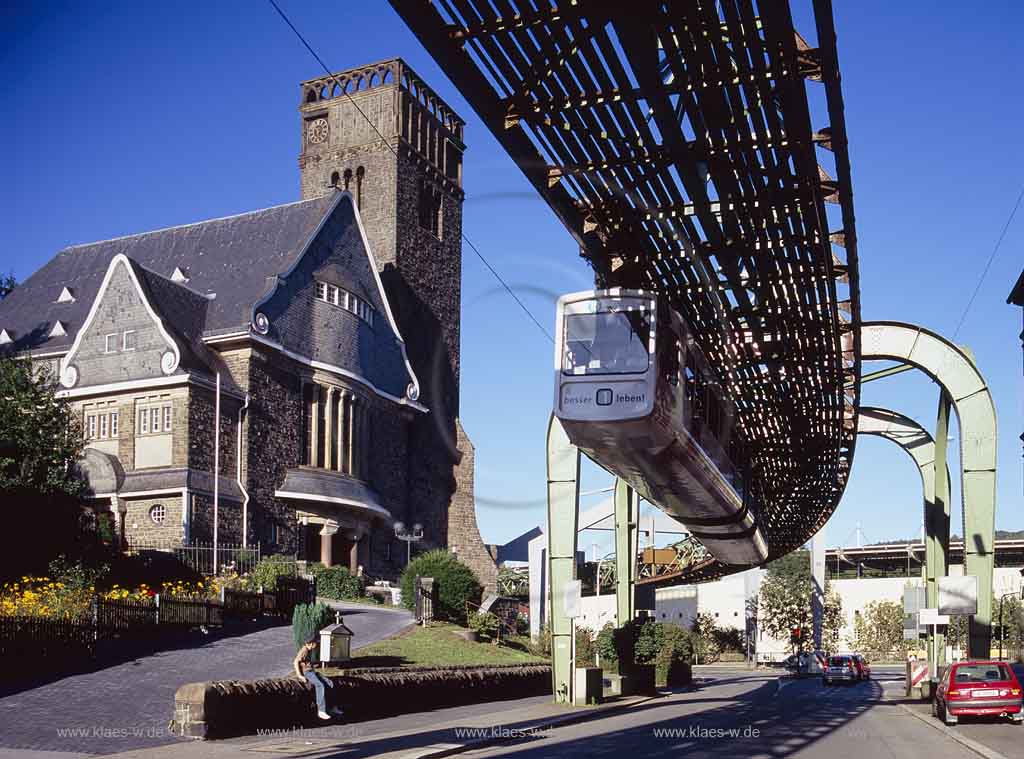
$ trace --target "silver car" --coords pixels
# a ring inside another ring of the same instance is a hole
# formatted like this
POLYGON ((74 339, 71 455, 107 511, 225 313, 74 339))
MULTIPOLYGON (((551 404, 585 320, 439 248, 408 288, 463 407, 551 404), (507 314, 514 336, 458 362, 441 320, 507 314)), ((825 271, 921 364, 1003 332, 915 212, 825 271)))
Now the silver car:
POLYGON ((853 657, 848 655, 830 656, 823 671, 823 685, 830 685, 836 682, 845 682, 856 683, 860 678, 859 671, 853 657))

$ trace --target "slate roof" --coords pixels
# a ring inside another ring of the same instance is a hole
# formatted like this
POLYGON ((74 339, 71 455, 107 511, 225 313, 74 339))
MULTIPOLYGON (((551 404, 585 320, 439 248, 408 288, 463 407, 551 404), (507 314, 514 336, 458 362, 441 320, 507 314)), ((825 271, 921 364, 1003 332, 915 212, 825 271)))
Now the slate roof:
MULTIPOLYGON (((13 348, 18 351, 46 352, 69 349, 77 332, 81 328, 111 260, 120 252, 160 277, 146 277, 149 290, 158 298, 185 299, 179 292, 186 289, 217 296, 207 302, 202 325, 203 335, 221 334, 249 328, 252 304, 268 291, 270 279, 289 268, 336 198, 327 196, 233 216, 66 248, 0 301, 0 327, 14 335, 13 348), (168 280, 177 266, 187 270, 190 280, 184 287, 168 280), (68 335, 48 337, 54 321, 64 321, 68 335), (73 290, 74 303, 55 303, 64 286, 73 290)), ((179 325, 176 319, 167 319, 168 326, 186 332, 195 332, 196 325, 189 316, 187 325, 179 325)), ((163 310, 163 303, 154 305, 166 316, 177 315, 176 310, 163 310)))

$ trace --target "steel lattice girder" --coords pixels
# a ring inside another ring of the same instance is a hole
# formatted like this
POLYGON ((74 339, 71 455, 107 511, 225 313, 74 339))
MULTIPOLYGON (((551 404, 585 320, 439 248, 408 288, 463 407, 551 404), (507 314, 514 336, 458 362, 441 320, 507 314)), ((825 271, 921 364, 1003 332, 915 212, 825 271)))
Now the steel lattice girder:
MULTIPOLYGON (((390 0, 392 4, 579 243, 599 286, 641 286, 665 295, 688 320, 738 406, 738 432, 750 452, 762 526, 773 559, 799 546, 827 521, 843 493, 854 453, 860 372, 858 269, 849 164, 830 0, 814 0, 818 48, 811 48, 794 29, 788 3, 747 0, 636 0, 624 14, 620 3, 592 0, 557 6, 512 0, 390 0), (811 127, 807 80, 823 85, 830 124, 811 127), (842 229, 829 230, 825 202, 841 205, 842 229), (818 164, 818 149, 833 152, 835 178, 818 164)), ((702 580, 729 570, 718 564, 701 569, 702 580)))

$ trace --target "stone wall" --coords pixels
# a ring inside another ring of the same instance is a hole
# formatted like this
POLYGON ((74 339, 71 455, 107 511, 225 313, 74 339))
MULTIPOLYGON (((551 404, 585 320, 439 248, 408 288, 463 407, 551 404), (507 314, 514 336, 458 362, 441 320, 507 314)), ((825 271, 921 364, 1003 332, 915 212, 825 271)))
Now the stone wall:
MULTIPOLYGON (((340 705, 351 718, 361 719, 422 711, 425 705, 435 708, 551 694, 551 667, 547 663, 482 667, 478 666, 351 669, 330 677, 335 687, 326 689, 327 706, 340 705)), ((295 677, 247 681, 219 681, 181 685, 175 695, 171 729, 176 735, 199 739, 222 738, 256 733, 257 729, 295 727, 310 724, 315 720, 314 692, 310 684, 295 677)))
MULTIPOLYGON (((187 420, 188 466, 193 469, 213 473, 215 464, 214 458, 215 438, 215 390, 193 385, 189 387, 187 413, 187 420)), ((240 403, 235 397, 229 396, 222 391, 220 407, 220 449, 219 474, 235 479, 237 455, 236 428, 237 414, 240 403)))
POLYGON ((457 485, 448 513, 448 524, 449 546, 454 553, 475 572, 485 590, 496 590, 498 570, 494 559, 484 544, 480 536, 476 519, 474 491, 475 450, 460 421, 457 420, 458 446, 461 453, 461 459, 456 467, 455 474, 457 485))
MULTIPOLYGON (((189 537, 191 542, 204 543, 213 543, 213 500, 212 495, 199 493, 190 494, 191 505, 189 537)), ((241 545, 242 506, 240 502, 226 499, 222 495, 218 500, 217 516, 218 528, 218 545, 241 545)))
POLYGON ((184 537, 182 506, 182 499, 180 493, 171 493, 160 497, 121 501, 126 509, 124 524, 127 538, 148 543, 175 545, 182 544, 184 537), (155 524, 150 515, 151 509, 157 505, 163 505, 165 515, 162 524, 155 524))
POLYGON ((251 351, 248 386, 251 396, 246 425, 247 442, 245 455, 248 475, 245 481, 250 498, 249 507, 252 529, 251 538, 260 543, 264 554, 283 553, 292 554, 299 550, 299 528, 295 508, 274 497, 274 492, 283 481, 287 470, 300 464, 302 452, 302 424, 301 365, 267 348, 256 346, 251 351), (273 539, 276 526, 277 540, 273 539))

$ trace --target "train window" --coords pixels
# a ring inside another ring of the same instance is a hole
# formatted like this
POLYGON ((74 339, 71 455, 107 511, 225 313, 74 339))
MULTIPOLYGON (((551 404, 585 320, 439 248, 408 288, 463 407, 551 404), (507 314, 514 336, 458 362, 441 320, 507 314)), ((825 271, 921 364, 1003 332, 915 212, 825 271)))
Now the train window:
POLYGON ((625 374, 645 372, 649 366, 649 355, 648 348, 651 329, 651 315, 643 311, 602 312, 591 314, 570 314, 565 317, 565 353, 563 359, 563 371, 568 374, 625 374))

